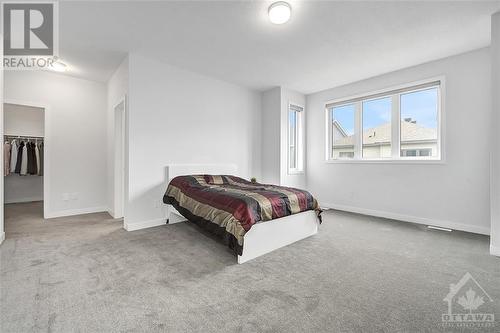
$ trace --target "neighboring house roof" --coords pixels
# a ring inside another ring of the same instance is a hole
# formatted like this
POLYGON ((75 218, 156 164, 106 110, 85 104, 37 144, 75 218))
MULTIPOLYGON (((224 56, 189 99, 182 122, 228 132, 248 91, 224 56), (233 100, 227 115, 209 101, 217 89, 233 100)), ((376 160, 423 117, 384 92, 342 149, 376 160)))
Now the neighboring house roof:
POLYGON ((333 120, 333 123, 335 127, 339 130, 344 137, 348 136, 347 135, 347 132, 345 130, 337 120, 333 120))
MULTIPOLYGON (((429 128, 424 127, 416 123, 408 121, 401 121, 401 126, 402 142, 436 141, 437 139, 437 129, 429 128)), ((379 126, 365 130, 363 133, 363 145, 389 144, 391 135, 391 123, 385 123, 379 126)), ((352 135, 335 140, 335 145, 345 145, 349 146, 354 144, 354 136, 352 135)))

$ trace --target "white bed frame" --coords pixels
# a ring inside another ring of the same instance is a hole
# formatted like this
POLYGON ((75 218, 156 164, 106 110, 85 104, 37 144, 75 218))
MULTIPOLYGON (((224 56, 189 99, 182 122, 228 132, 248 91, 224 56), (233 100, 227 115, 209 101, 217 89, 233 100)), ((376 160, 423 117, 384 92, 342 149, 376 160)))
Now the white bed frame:
MULTIPOLYGON (((255 258, 295 242, 313 235, 318 232, 318 220, 315 211, 304 212, 273 220, 260 223, 255 225, 245 234, 242 255, 238 255, 238 263, 241 264, 255 258)), ((216 174, 237 175, 237 166, 233 164, 209 164, 205 165, 193 164, 177 164, 167 166, 167 182, 177 176, 195 174, 216 174)), ((167 204, 168 208, 167 216, 170 224, 188 221, 173 207, 167 204)))

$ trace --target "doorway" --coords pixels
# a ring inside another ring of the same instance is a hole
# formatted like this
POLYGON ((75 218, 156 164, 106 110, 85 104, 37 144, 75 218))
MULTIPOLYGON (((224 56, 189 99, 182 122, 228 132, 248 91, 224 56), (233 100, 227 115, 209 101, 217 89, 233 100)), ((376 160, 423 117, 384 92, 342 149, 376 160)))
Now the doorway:
POLYGON ((5 219, 15 219, 21 215, 24 217, 43 218, 45 202, 44 178, 45 166, 45 120, 46 108, 18 103, 3 103, 4 147, 4 203, 5 219))
POLYGON ((114 203, 113 218, 124 218, 125 193, 125 149, 126 141, 125 143, 126 134, 126 103, 124 98, 120 103, 115 106, 114 111, 114 203))

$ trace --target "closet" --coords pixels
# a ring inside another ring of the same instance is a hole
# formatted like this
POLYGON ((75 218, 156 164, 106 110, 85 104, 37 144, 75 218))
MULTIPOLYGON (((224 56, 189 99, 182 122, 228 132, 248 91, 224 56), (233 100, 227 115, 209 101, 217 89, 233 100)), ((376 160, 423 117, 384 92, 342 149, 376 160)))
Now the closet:
POLYGON ((23 203, 29 211, 36 211, 38 214, 43 215, 43 206, 44 194, 43 185, 44 163, 45 154, 44 147, 44 119, 45 117, 43 108, 14 104, 4 103, 4 201, 8 211, 9 205, 23 203))

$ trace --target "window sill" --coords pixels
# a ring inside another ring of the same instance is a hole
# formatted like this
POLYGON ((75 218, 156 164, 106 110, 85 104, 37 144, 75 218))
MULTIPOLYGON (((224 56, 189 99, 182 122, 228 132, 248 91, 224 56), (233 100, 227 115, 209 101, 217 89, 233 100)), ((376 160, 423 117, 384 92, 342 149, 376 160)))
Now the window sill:
POLYGON ((362 159, 364 160, 358 159, 331 159, 324 161, 328 164, 414 164, 429 164, 442 165, 446 164, 445 159, 362 159))

